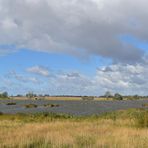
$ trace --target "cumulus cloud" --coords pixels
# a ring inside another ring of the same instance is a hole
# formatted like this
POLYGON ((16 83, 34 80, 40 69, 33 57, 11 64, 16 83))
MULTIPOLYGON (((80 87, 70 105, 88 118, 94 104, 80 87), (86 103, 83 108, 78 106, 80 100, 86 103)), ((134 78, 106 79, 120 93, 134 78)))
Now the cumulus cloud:
POLYGON ((49 72, 48 68, 41 66, 34 66, 27 69, 28 72, 36 74, 47 77, 49 76, 49 72))
POLYGON ((108 66, 104 66, 97 69, 95 75, 90 77, 91 76, 84 75, 80 73, 74 73, 72 72, 67 74, 57 75, 52 86, 58 90, 58 92, 68 93, 71 92, 71 94, 88 95, 102 95, 107 91, 111 91, 112 93, 116 93, 118 92, 124 95, 136 95, 134 94, 143 95, 147 95, 148 85, 148 66, 145 64, 134 64, 136 65, 128 64, 123 64, 119 63, 117 64, 113 64, 108 66))
MULTIPOLYGON (((2 88, 9 91, 14 93, 17 89, 16 93, 21 92, 33 91, 36 93, 47 93, 51 95, 104 95, 106 91, 111 91, 112 93, 116 93, 116 92, 120 93, 124 95, 136 95, 134 94, 143 95, 147 95, 148 85, 148 65, 142 63, 133 65, 131 64, 125 64, 117 63, 119 64, 114 64, 107 66, 103 66, 97 69, 96 70, 96 74, 92 76, 88 76, 88 75, 73 71, 69 72, 63 72, 59 73, 58 71, 51 71, 51 72, 53 76, 51 77, 43 73, 40 73, 32 71, 34 75, 38 74, 38 76, 34 77, 30 72, 29 76, 28 74, 18 74, 18 73, 14 71, 10 72, 4 77, 0 76, 1 83, 0 88, 2 91, 2 88)), ((36 67, 38 66, 33 66, 36 67)))
MULTIPOLYGON (((17 49, 26 48, 38 51, 51 52, 66 53, 71 54, 75 56, 79 56, 88 57, 92 55, 96 55, 108 58, 110 58, 114 61, 125 63, 136 63, 142 60, 144 52, 130 43, 124 44, 120 38, 120 36, 129 34, 140 40, 148 42, 147 24, 148 25, 147 17, 148 11, 147 7, 148 1, 144 0, 88 0, 21 0, 0 0, 0 45, 15 45, 17 49)), ((0 48, 0 54, 9 51, 0 48)), ((13 51, 14 49, 8 50, 13 51)))
POLYGON ((107 67, 103 67, 98 69, 97 72, 95 79, 96 81, 101 87, 107 89, 105 90, 110 90, 114 92, 120 92, 124 94, 136 94, 147 95, 148 83, 148 66, 144 64, 140 64, 132 65, 129 64, 125 65, 121 64, 117 64, 115 65, 111 65, 107 67))
POLYGON ((22 83, 31 83, 29 82, 34 83, 39 83, 40 81, 35 77, 26 76, 23 74, 19 74, 15 71, 11 71, 5 75, 5 78, 8 78, 3 80, 6 81, 4 82, 8 84, 12 82, 9 80, 14 79, 22 83))
MULTIPOLYGON (((145 61, 145 64, 141 63, 133 64, 135 65, 129 64, 124 64, 122 63, 114 64, 107 66, 103 66, 97 69, 96 68, 96 73, 95 75, 90 77, 90 76, 85 75, 77 71, 77 72, 73 71, 69 72, 63 72, 59 73, 58 71, 51 71, 53 77, 45 77, 47 81, 43 80, 46 84, 43 84, 44 92, 54 94, 63 94, 84 95, 103 95, 106 91, 110 91, 113 93, 119 92, 120 93, 126 95, 132 94, 147 95, 148 83, 148 70, 147 61, 145 61)), ((39 76, 43 76, 45 75, 41 75, 39 76)))

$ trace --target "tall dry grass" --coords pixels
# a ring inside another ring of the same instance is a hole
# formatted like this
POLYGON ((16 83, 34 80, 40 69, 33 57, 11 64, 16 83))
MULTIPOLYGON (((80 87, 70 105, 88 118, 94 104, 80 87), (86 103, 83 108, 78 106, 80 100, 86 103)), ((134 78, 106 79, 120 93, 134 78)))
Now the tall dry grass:
POLYGON ((115 121, 114 118, 97 118, 95 117, 91 119, 89 118, 79 119, 73 118, 75 119, 67 118, 58 118, 58 116, 52 120, 48 120, 37 116, 41 120, 35 120, 36 117, 33 117, 32 116, 32 120, 28 119, 29 120, 24 120, 24 118, 28 118, 27 116, 21 117, 17 117, 9 116, 5 117, 5 116, 0 118, 0 148, 148 148, 148 128, 137 128, 135 125, 135 120, 126 118, 117 118, 115 121))

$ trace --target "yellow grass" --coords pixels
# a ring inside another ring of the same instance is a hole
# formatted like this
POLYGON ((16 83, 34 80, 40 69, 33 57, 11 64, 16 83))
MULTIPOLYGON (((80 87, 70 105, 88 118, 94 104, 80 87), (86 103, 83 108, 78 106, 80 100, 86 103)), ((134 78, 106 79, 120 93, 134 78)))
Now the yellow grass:
MULTIPOLYGON (((35 98, 39 99, 52 100, 82 100, 81 97, 35 97, 33 98, 30 99, 34 100, 35 100, 35 98)), ((31 98, 23 97, 13 97, 10 99, 19 100, 31 100, 29 99, 31 98)))
POLYGON ((86 120, 74 121, 76 120, 64 119, 51 121, 35 122, 22 122, 18 120, 10 120, 6 119, 0 121, 0 148, 8 147, 13 148, 70 148, 148 148, 148 129, 144 128, 143 129, 133 128, 132 126, 132 122, 128 120, 118 120, 114 121, 110 119, 86 120))
MULTIPOLYGON (((35 97, 30 99, 35 100, 35 98, 49 100, 63 100, 66 101, 64 100, 73 101, 71 100, 75 101, 78 101, 83 99, 80 97, 35 97)), ((113 98, 105 98, 101 97, 103 98, 96 97, 95 99, 94 97, 94 100, 99 101, 104 101, 113 100, 113 98)), ((18 100, 27 100, 31 98, 23 97, 11 97, 11 99, 18 100)))

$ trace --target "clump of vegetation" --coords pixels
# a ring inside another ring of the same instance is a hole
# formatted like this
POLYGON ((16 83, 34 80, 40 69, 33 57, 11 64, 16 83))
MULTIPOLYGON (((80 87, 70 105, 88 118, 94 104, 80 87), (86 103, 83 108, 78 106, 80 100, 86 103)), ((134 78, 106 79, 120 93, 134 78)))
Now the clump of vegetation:
POLYGON ((113 96, 111 92, 109 91, 105 92, 105 93, 104 97, 108 98, 112 98, 113 96))
POLYGON ((30 99, 38 96, 32 92, 28 92, 26 95, 26 97, 30 99))
POLYGON ((145 99, 141 96, 136 95, 132 96, 125 96, 126 100, 134 100, 145 99))
POLYGON ((148 128, 148 110, 140 110, 142 111, 138 110, 140 111, 135 112, 134 117, 135 121, 135 125, 138 127, 143 128, 148 128))
POLYGON ((3 99, 8 99, 9 97, 8 98, 8 93, 6 92, 2 92, 4 93, 0 93, 0 98, 3 99))
POLYGON ((44 104, 44 107, 59 107, 61 105, 55 104, 44 104))
POLYGON ((141 128, 145 128, 148 127, 148 110, 142 109, 130 109, 126 111, 122 110, 124 111, 117 111, 109 113, 104 113, 106 114, 101 115, 101 118, 108 119, 112 119, 114 121, 121 119, 119 120, 125 120, 127 119, 131 121, 135 121, 134 122, 135 127, 141 128))
POLYGON ((123 98, 121 94, 117 93, 114 95, 114 100, 123 100, 123 98))
POLYGON ((5 105, 16 105, 16 103, 14 102, 9 102, 5 105))
POLYGON ((144 103, 146 104, 142 104, 143 107, 148 107, 148 103, 144 103))
POLYGON ((83 136, 79 136, 75 138, 77 139, 75 141, 77 146, 81 148, 88 148, 86 147, 90 148, 88 147, 94 147, 96 143, 95 139, 93 137, 89 136, 85 136, 87 135, 83 136))
POLYGON ((24 106, 27 108, 37 108, 39 106, 35 104, 28 104, 24 106))

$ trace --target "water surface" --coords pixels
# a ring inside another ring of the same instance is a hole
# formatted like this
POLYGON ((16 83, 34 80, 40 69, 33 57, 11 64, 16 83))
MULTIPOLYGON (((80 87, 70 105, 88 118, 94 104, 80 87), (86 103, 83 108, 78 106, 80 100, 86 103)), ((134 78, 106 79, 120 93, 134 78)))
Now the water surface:
POLYGON ((87 115, 100 114, 105 112, 109 112, 117 110, 133 108, 145 108, 141 105, 148 103, 148 100, 139 100, 115 101, 71 101, 53 100, 0 100, 0 112, 5 113, 15 114, 16 113, 33 113, 48 112, 61 113, 75 115, 79 116, 83 115, 87 115), (35 104, 39 106, 36 108, 26 108, 25 105, 28 104, 35 104), (45 104, 57 104, 60 106, 58 107, 44 107, 45 104), (17 104, 15 105, 5 105, 9 102, 14 102, 17 104))

